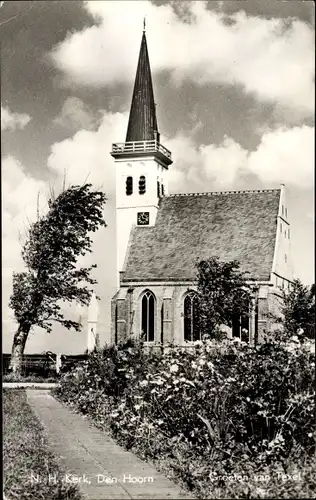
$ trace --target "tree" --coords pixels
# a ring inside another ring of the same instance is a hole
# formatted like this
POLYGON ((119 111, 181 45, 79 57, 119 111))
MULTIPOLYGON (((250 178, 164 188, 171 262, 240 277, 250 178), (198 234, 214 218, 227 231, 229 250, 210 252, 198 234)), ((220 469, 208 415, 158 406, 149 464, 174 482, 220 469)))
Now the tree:
POLYGON ((206 335, 212 337, 216 335, 217 328, 222 324, 232 327, 233 320, 234 316, 249 316, 249 308, 251 297, 251 290, 249 286, 246 282, 245 273, 241 272, 237 261, 221 262, 216 256, 209 259, 198 262, 198 292, 200 296, 200 329, 206 335))
POLYGON ((73 186, 63 191, 55 200, 52 196, 48 201, 48 212, 31 225, 28 231, 27 239, 22 249, 22 257, 26 267, 26 271, 13 274, 13 290, 9 304, 13 310, 18 327, 13 340, 10 367, 16 373, 21 373, 22 357, 27 339, 31 329, 35 326, 41 327, 49 333, 52 329, 52 321, 58 322, 68 329, 74 328, 78 332, 81 325, 77 322, 64 318, 61 308, 61 302, 69 303, 74 301, 83 305, 88 305, 93 291, 88 286, 97 282, 89 274, 96 265, 89 267, 78 267, 77 262, 78 258, 91 251, 92 241, 88 233, 94 232, 101 226, 106 226, 103 219, 102 210, 106 200, 104 193, 92 190, 89 183, 82 186, 73 186))
POLYGON ((283 323, 285 332, 291 335, 300 333, 309 338, 315 338, 315 284, 311 285, 311 287, 306 286, 297 278, 293 283, 289 292, 284 292, 284 302, 283 309, 284 319, 283 323))

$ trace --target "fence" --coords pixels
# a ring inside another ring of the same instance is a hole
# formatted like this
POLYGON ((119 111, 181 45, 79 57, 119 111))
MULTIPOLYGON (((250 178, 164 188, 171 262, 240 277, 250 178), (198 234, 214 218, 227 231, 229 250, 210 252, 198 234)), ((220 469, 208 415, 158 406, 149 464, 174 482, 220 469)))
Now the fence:
POLYGON ((116 143, 112 144, 112 153, 118 154, 131 153, 142 153, 157 152, 161 153, 171 160, 171 153, 168 149, 163 146, 156 140, 150 140, 146 141, 137 141, 121 143, 116 143))
MULTIPOLYGON (((24 354, 22 358, 22 375, 25 376, 33 374, 44 376, 54 376, 60 371, 67 371, 78 363, 87 359, 87 354, 71 355, 60 355, 50 352, 39 354, 24 354)), ((2 355, 2 374, 8 374, 11 355, 6 353, 2 355)))

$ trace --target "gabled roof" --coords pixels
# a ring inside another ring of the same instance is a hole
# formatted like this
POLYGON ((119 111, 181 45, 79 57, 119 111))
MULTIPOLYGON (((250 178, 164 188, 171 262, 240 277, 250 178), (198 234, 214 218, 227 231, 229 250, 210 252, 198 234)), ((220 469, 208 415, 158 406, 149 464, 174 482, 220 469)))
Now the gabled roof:
POLYGON ((196 261, 215 256, 226 261, 237 259, 240 263, 242 270, 249 272, 249 279, 270 280, 275 244, 280 194, 281 190, 263 190, 261 191, 250 191, 173 195, 161 198, 155 227, 135 227, 132 231, 125 269, 122 277, 123 281, 196 280, 196 261))
POLYGON ((156 139, 154 132, 157 132, 158 136, 158 130, 151 74, 147 45, 145 32, 143 32, 136 75, 131 106, 127 132, 126 142, 152 140, 156 139))

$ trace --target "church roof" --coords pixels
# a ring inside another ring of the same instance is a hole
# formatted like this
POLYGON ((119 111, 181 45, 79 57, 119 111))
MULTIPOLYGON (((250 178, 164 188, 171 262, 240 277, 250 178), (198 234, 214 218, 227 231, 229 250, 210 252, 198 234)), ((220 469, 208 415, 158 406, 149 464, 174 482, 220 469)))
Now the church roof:
POLYGON ((261 191, 239 191, 173 195, 162 198, 154 227, 134 227, 131 234, 125 269, 122 277, 123 281, 186 280, 194 281, 196 277, 196 261, 216 256, 225 261, 237 259, 240 263, 242 270, 248 272, 249 279, 270 280, 274 253, 279 205, 281 190, 263 190, 261 191))
POLYGON ((148 52, 145 30, 142 37, 137 70, 129 118, 126 140, 126 142, 155 140, 155 136, 154 131, 158 132, 156 113, 153 90, 152 80, 148 52))

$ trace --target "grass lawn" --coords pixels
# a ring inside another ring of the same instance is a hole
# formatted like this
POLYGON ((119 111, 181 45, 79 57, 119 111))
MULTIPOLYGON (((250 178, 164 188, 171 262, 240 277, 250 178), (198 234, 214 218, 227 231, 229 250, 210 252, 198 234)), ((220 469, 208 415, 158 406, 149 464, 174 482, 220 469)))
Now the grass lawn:
POLYGON ((7 500, 17 499, 22 500, 45 500, 82 500, 77 486, 63 483, 64 472, 59 469, 56 458, 49 451, 44 428, 27 403, 26 394, 24 390, 3 389, 3 466, 4 490, 7 500), (33 479, 40 478, 40 483, 33 479))

